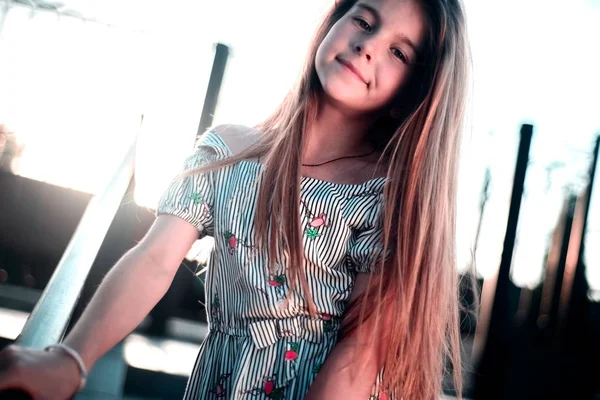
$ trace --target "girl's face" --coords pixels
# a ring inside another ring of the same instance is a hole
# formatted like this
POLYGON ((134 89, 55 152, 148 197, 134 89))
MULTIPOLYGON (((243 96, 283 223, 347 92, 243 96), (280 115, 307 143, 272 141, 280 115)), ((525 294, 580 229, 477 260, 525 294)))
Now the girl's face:
POLYGON ((359 0, 331 29, 317 50, 315 62, 317 74, 327 97, 344 108, 358 113, 373 112, 388 106, 408 79, 426 31, 425 19, 419 6, 415 0, 359 0))

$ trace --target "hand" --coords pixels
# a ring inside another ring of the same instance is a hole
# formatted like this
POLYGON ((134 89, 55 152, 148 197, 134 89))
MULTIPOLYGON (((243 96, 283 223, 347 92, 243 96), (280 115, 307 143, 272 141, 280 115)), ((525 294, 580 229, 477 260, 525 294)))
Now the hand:
POLYGON ((80 382, 80 371, 75 361, 67 354, 59 350, 45 351, 24 348, 16 345, 10 345, 0 352, 0 398, 3 391, 10 389, 18 389, 22 390, 31 396, 33 400, 63 400, 71 398, 77 390, 80 382))

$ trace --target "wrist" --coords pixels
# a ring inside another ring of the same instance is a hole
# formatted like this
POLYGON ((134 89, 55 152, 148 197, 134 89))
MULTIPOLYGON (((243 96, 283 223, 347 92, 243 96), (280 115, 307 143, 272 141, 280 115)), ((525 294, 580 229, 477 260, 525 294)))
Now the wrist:
POLYGON ((96 347, 96 343, 91 342, 83 340, 82 341, 79 337, 75 337, 69 334, 61 343, 69 347, 78 353, 86 368, 89 373, 98 359, 98 352, 96 347))
POLYGON ((68 346, 64 344, 56 344, 48 346, 43 350, 48 351, 55 351, 59 352, 65 356, 65 357, 70 359, 70 362, 75 364, 77 369, 79 373, 79 383, 77 391, 81 390, 85 386, 88 376, 88 372, 86 367, 80 355, 75 350, 68 346))

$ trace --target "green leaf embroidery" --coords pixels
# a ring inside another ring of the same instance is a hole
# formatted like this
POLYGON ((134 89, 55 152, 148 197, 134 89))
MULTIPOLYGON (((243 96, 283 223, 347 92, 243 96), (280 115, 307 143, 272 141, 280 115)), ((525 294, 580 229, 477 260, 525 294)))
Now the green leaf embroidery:
POLYGON ((203 200, 202 196, 198 193, 193 193, 190 197, 196 205, 200 204, 204 201, 203 200))
POLYGON ((318 228, 310 227, 305 230, 305 233, 308 238, 315 240, 313 239, 315 239, 320 236, 319 231, 318 233, 318 228))

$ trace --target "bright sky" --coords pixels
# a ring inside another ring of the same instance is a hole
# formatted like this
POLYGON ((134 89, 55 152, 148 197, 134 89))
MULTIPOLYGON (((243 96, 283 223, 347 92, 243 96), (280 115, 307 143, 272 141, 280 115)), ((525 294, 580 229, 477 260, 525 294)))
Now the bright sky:
MULTIPOLYGON (((18 5, 10 11, 0 36, 0 57, 9 61, 0 63, 0 121, 16 131, 25 148, 17 170, 22 175, 92 193, 100 189, 139 124, 141 112, 145 115, 138 152, 138 203, 152 207, 194 140, 212 60, 212 44, 219 41, 231 46, 232 52, 214 123, 254 124, 266 116, 284 96, 299 71, 308 43, 320 17, 333 0, 305 0, 298 2, 276 0, 160 1, 107 1, 69 0, 66 5, 81 12, 84 16, 123 27, 114 28, 39 11, 32 18, 28 9, 18 5)), ((461 170, 459 209, 459 264, 466 265, 477 222, 479 194, 486 165, 491 169, 493 179, 491 196, 484 218, 477 261, 479 272, 488 277, 497 268, 504 236, 520 123, 533 122, 536 128, 512 279, 524 286, 536 285, 542 274, 542 259, 549 235, 559 213, 564 188, 572 182, 581 187, 587 169, 593 136, 600 131, 600 73, 600 52, 595 51, 600 33, 600 7, 598 1, 571 1, 509 0, 499 3, 466 0, 474 68, 473 91, 461 170), (567 166, 553 173, 550 188, 546 188, 545 167, 558 160, 567 166)), ((600 291, 600 249, 587 245, 590 282, 600 291)), ((598 184, 589 229, 588 243, 600 242, 600 188, 598 184)))

